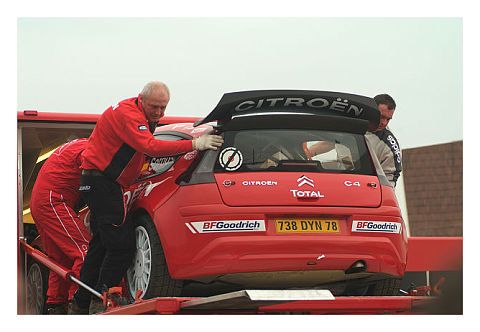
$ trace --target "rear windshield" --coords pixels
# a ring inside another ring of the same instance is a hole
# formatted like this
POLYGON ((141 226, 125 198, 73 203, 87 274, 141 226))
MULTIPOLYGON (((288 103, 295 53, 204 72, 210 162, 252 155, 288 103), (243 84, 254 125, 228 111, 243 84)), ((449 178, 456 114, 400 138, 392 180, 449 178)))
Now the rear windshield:
POLYGON ((215 166, 215 172, 290 172, 316 172, 345 173, 375 175, 363 135, 319 130, 267 129, 263 130, 244 130, 225 132, 224 139, 224 144, 220 150, 215 166))

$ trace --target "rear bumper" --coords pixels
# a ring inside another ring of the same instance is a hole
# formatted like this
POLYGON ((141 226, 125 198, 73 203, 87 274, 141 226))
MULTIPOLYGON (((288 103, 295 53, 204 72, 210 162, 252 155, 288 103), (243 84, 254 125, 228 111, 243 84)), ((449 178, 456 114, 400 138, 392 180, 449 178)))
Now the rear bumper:
MULTIPOLYGON (((382 273, 397 277, 403 276, 406 264, 406 250, 398 250, 390 237, 338 236, 331 237, 325 236, 297 236, 225 236, 213 239, 199 251, 192 254, 188 264, 169 264, 170 273, 174 279, 192 279, 203 276, 219 275, 250 272, 295 271, 346 270, 359 260, 365 261, 367 268, 366 272, 377 273, 382 273)), ((406 243, 396 243, 406 247, 406 243)), ((397 235, 397 239, 401 242, 401 237, 397 235)))
POLYGON ((202 184, 180 188, 162 209, 155 207, 154 221, 164 250, 170 275, 176 279, 196 279, 204 277, 243 273, 287 271, 344 271, 352 266, 357 260, 363 260, 367 266, 366 272, 387 274, 397 278, 403 276, 406 267, 407 241, 400 212, 396 205, 383 205, 377 208, 290 206, 227 207, 222 203, 216 184, 202 184), (332 218, 340 222, 339 233, 281 233, 276 230, 276 220, 291 218, 332 218), (246 232, 224 232, 202 233, 187 227, 195 222, 220 221, 265 220, 265 230, 246 232), (401 223, 401 233, 365 232, 352 231, 353 220, 362 221, 385 221, 401 223))

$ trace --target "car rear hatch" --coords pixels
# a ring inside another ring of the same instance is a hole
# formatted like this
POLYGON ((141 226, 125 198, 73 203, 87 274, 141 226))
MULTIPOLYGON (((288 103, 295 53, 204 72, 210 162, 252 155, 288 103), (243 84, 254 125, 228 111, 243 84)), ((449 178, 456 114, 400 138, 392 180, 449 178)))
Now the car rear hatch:
POLYGON ((207 153, 189 181, 190 184, 211 182, 215 181, 224 203, 229 206, 295 206, 376 207, 380 205, 382 197, 381 186, 383 178, 379 176, 364 136, 368 128, 377 128, 379 121, 379 113, 373 99, 361 96, 334 92, 282 90, 231 92, 224 95, 215 109, 196 125, 217 120, 217 130, 224 135, 224 145, 217 151, 207 153))
POLYGON ((224 203, 230 206, 301 206, 305 205, 312 206, 378 207, 381 202, 381 187, 373 167, 363 134, 325 130, 321 129, 302 128, 297 116, 297 125, 293 128, 282 129, 270 128, 265 129, 256 122, 258 128, 225 131, 224 136, 225 142, 218 155, 214 169, 214 176, 224 203))

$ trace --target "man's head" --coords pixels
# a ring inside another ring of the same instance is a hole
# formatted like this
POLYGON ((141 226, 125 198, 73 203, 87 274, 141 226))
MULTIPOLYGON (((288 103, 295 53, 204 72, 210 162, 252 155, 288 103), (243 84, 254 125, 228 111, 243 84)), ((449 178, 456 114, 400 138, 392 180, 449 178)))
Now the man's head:
POLYGON ((374 131, 380 131, 386 128, 389 122, 392 118, 396 107, 396 104, 394 100, 390 95, 386 94, 380 94, 376 96, 375 95, 374 99, 380 112, 380 122, 378 128, 374 131))
POLYGON ((151 122, 158 122, 164 115, 165 110, 168 104, 170 97, 169 88, 163 83, 158 81, 154 81, 146 84, 142 91, 139 95, 139 100, 141 104, 148 121, 151 122))

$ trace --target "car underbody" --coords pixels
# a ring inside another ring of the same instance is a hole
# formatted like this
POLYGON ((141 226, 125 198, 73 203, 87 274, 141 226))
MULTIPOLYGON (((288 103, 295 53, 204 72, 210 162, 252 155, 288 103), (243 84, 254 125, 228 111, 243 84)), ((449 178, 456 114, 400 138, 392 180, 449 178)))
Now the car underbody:
POLYGON ((381 273, 375 273, 361 272, 347 273, 341 270, 318 270, 316 271, 286 271, 264 272, 238 273, 215 276, 210 276, 193 280, 188 280, 184 282, 183 296, 207 296, 219 294, 226 292, 244 289, 328 289, 335 295, 347 295, 353 292, 356 294, 359 292, 366 291, 367 287, 376 281, 381 280, 392 279, 392 276, 381 273))

